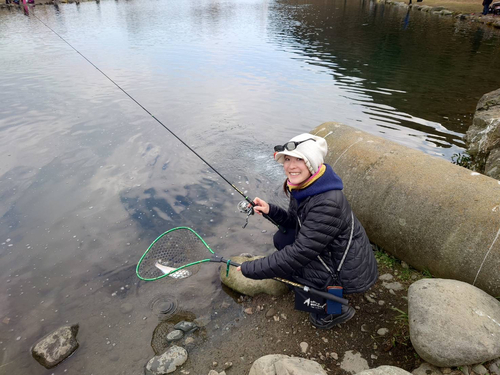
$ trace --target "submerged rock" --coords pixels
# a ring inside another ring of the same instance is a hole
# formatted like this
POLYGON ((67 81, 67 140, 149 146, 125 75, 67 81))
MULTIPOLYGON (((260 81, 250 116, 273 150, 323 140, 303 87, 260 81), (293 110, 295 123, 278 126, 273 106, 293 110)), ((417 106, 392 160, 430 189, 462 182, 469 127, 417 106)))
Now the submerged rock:
POLYGON ((174 329, 180 330, 187 333, 197 328, 198 328, 195 323, 186 321, 181 321, 174 326, 174 329))
POLYGON ((410 338, 417 353, 426 361, 438 367, 451 367, 481 363, 500 357, 500 302, 480 289, 461 281, 441 279, 422 279, 411 285, 408 291, 408 303, 410 338))
POLYGON ((79 344, 76 339, 79 328, 78 324, 67 326, 63 326, 45 336, 32 347, 32 356, 43 366, 48 369, 55 367, 74 352, 79 346, 79 344))
POLYGON ((166 352, 161 355, 151 358, 147 364, 145 370, 145 375, 163 375, 168 374, 173 372, 180 366, 185 363, 188 357, 187 351, 183 348, 178 346, 171 346, 166 352))

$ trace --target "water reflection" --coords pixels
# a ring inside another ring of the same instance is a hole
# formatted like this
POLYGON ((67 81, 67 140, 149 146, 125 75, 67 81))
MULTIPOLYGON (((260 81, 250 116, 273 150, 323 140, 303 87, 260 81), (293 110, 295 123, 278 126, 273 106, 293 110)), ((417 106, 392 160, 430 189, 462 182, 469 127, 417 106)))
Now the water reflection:
POLYGON ((204 234, 208 228, 219 225, 221 221, 221 215, 213 214, 222 211, 223 205, 211 198, 209 192, 221 188, 215 181, 205 178, 199 184, 187 185, 183 187, 181 194, 169 191, 169 189, 162 189, 161 192, 152 187, 144 190, 139 187, 129 189, 120 193, 120 200, 125 209, 133 220, 141 227, 143 231, 149 231, 153 230, 153 233, 158 233, 158 229, 162 228, 169 229, 179 225, 182 221, 182 226, 187 226, 195 228, 204 234), (193 212, 185 215, 187 211, 193 212))

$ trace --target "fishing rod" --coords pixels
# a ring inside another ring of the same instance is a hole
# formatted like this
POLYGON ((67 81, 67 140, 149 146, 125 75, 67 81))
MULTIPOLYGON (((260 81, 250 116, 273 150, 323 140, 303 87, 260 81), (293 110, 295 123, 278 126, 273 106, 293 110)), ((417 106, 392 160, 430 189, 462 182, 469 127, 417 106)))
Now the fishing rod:
MULTIPOLYGON (((243 226, 244 229, 248 223, 248 218, 255 213, 253 208, 257 205, 253 201, 228 180, 211 165, 200 155, 164 124, 149 111, 126 91, 92 62, 59 34, 34 14, 33 16, 56 35, 71 48, 76 52, 97 70, 126 95, 148 114, 193 153, 209 167, 245 199, 245 201, 241 201, 238 205, 239 211, 244 213, 247 215, 246 222, 243 226)), ((261 214, 282 232, 284 233, 287 231, 266 214, 261 214)))

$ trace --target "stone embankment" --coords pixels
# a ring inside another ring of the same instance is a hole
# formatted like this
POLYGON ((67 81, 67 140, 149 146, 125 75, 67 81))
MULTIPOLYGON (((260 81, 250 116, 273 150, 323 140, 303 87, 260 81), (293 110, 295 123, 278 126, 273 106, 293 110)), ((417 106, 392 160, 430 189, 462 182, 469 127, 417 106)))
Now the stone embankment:
POLYGON ((432 6, 417 4, 408 4, 407 2, 403 2, 392 0, 377 0, 380 2, 387 4, 389 4, 414 11, 419 11, 433 14, 438 16, 449 17, 453 17, 461 21, 475 22, 480 24, 484 24, 495 28, 500 29, 500 17, 493 16, 489 15, 487 16, 472 14, 462 13, 456 12, 449 10, 442 6, 432 6))
POLYGON ((478 102, 472 124, 466 134, 467 153, 471 156, 472 167, 477 171, 500 181, 500 88, 495 91, 485 94, 478 102))

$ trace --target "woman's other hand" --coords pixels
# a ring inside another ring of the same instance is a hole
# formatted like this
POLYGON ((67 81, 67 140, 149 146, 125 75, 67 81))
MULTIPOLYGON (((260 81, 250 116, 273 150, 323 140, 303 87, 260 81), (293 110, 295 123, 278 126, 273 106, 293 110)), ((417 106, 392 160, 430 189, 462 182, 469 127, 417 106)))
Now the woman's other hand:
POLYGON ((263 200, 257 197, 254 199, 254 203, 255 205, 253 208, 255 212, 261 215, 264 214, 268 214, 269 212, 269 204, 263 200))

